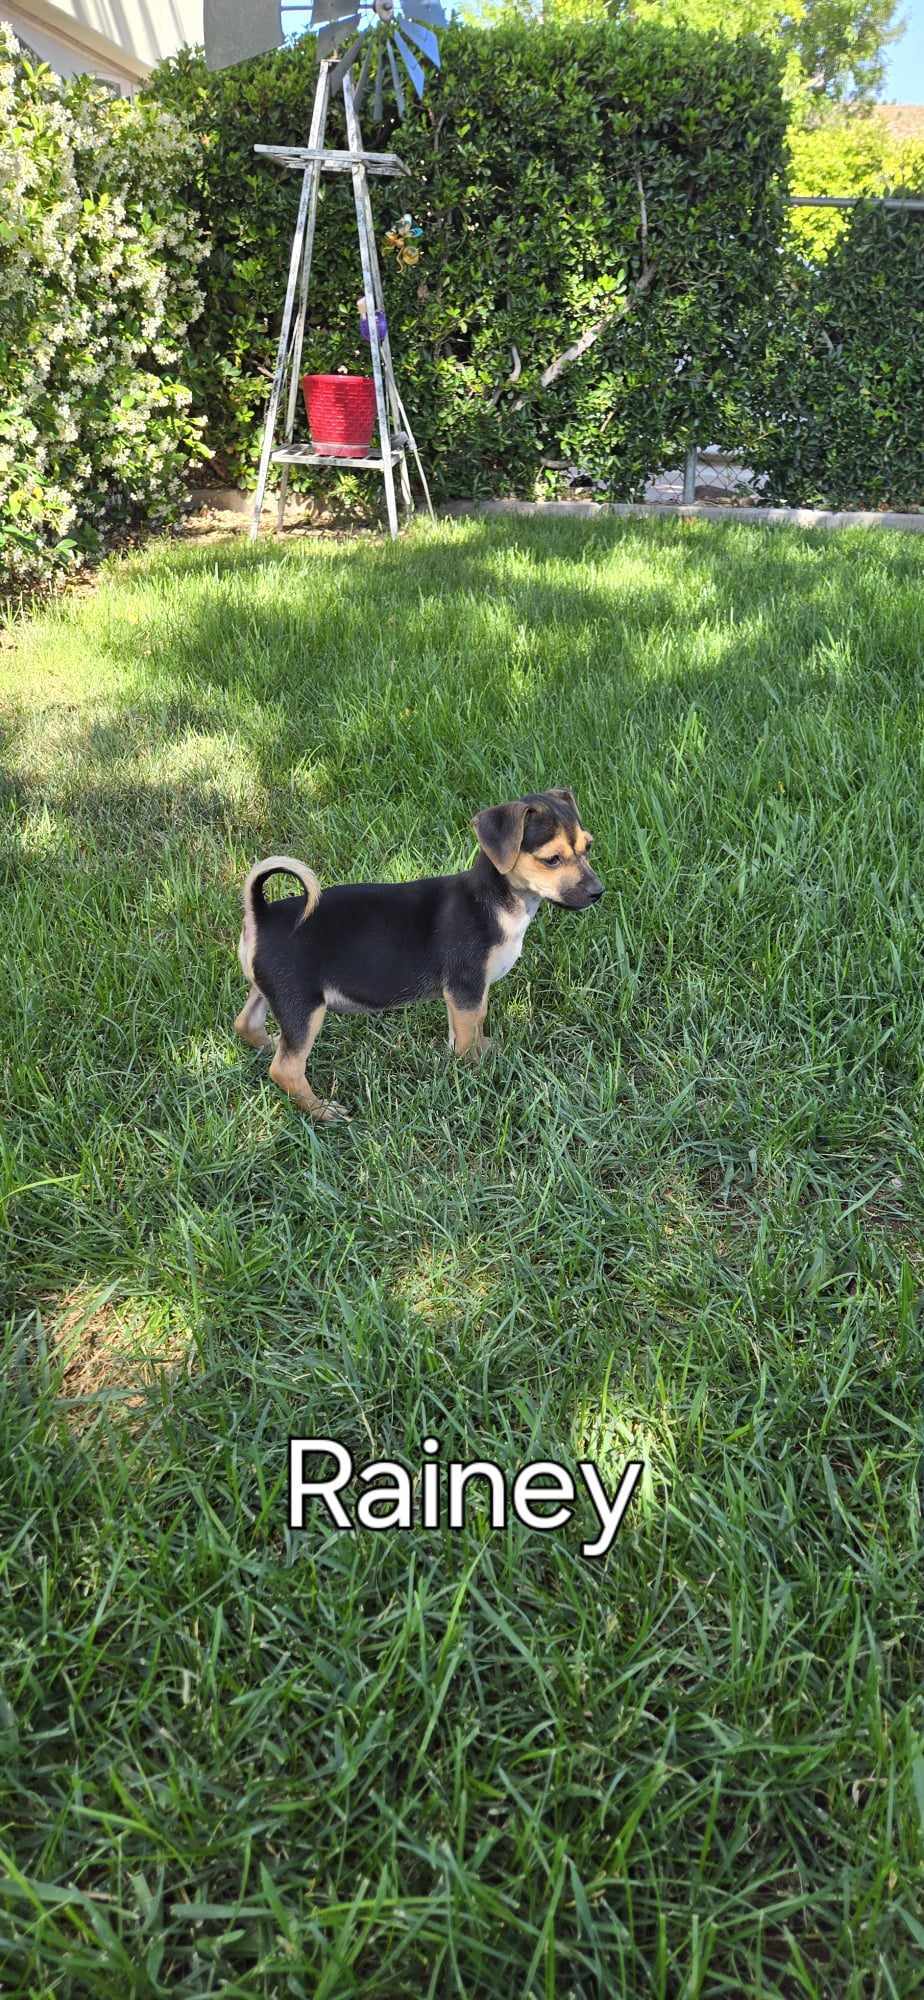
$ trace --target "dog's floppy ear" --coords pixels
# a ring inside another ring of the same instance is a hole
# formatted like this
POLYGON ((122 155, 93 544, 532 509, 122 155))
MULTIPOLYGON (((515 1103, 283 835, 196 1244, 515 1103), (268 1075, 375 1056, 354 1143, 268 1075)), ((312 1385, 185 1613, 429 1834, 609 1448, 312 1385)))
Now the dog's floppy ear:
POLYGON ((480 845, 499 872, 507 875, 514 866, 521 850, 524 820, 530 808, 525 801, 519 800, 481 810, 474 815, 472 823, 480 845))
POLYGON ((569 788, 552 789, 548 794, 549 797, 563 801, 574 813, 580 821, 579 809, 573 791, 569 788))

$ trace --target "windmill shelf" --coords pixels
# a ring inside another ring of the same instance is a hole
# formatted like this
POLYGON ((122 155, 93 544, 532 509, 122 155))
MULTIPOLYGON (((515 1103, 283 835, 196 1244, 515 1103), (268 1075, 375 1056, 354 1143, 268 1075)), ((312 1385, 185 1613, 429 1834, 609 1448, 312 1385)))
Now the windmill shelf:
POLYGON ((364 150, 348 58, 321 61, 307 147, 256 146, 256 153, 284 169, 300 172, 302 179, 274 375, 267 408, 250 533, 252 540, 258 536, 270 467, 281 467, 275 527, 283 525, 291 466, 328 466, 374 471, 383 476, 390 534, 398 535, 395 472, 406 510, 413 511, 407 452, 412 454, 428 510, 433 515, 430 495, 411 427, 396 385, 388 330, 380 331, 384 302, 368 182, 369 175, 401 177, 408 171, 396 154, 364 150), (323 173, 351 173, 363 284, 364 309, 370 348, 379 441, 377 453, 353 458, 324 453, 293 442, 308 303, 320 181, 323 173), (343 93, 348 150, 327 148, 324 141, 330 98, 336 87, 343 93), (284 394, 285 406, 281 443, 275 443, 284 394))

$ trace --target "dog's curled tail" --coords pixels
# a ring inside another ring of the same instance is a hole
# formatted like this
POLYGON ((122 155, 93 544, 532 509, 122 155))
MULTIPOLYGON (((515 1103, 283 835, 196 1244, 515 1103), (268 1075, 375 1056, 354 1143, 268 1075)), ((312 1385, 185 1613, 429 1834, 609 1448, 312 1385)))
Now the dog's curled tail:
POLYGON ((266 907, 263 889, 264 882, 274 874, 288 874, 296 878, 304 890, 305 904, 296 922, 296 928, 307 920, 317 907, 321 894, 321 886, 314 872, 299 860, 288 856, 270 856, 254 865, 245 882, 243 893, 243 926, 239 948, 239 958, 246 977, 253 978, 253 959, 256 946, 258 925, 266 907))

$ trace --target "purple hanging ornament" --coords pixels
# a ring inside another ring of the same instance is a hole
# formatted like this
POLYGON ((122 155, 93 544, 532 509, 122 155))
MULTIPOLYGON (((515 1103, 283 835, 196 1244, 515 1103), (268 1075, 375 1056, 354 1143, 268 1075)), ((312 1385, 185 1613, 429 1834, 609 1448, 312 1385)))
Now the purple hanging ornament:
MULTIPOLYGON (((360 334, 363 340, 369 343, 370 337, 364 297, 356 300, 360 318, 360 334)), ((387 320, 384 311, 376 310, 376 325, 378 338, 380 345, 384 340, 387 333, 387 320)))

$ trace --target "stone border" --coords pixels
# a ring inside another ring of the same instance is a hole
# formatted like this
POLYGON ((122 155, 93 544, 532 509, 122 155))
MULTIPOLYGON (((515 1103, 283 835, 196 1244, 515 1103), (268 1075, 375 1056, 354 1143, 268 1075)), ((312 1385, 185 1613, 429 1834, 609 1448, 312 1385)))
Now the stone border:
POLYGON ((842 511, 785 507, 712 505, 708 503, 611 503, 588 501, 533 501, 494 499, 496 500, 448 502, 437 510, 442 514, 452 516, 497 514, 649 519, 702 519, 740 525, 746 523, 828 529, 857 528, 886 528, 924 534, 924 511, 917 513, 865 511, 842 511))
MULTIPOLYGON (((440 516, 507 515, 592 518, 673 519, 708 520, 739 525, 747 523, 822 529, 881 528, 924 534, 924 512, 849 511, 763 506, 734 506, 703 503, 613 503, 584 500, 531 501, 516 499, 490 499, 482 501, 455 501, 442 504, 436 509, 440 516)), ((249 517, 254 497, 237 488, 203 488, 190 492, 186 515, 202 510, 225 512, 249 517)), ((263 510, 263 517, 275 513, 275 498, 268 493, 263 510)), ((290 502, 295 520, 301 495, 294 495, 290 502)))

